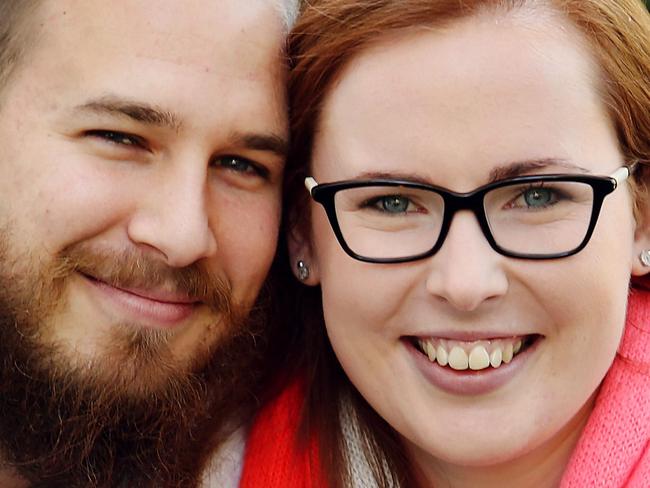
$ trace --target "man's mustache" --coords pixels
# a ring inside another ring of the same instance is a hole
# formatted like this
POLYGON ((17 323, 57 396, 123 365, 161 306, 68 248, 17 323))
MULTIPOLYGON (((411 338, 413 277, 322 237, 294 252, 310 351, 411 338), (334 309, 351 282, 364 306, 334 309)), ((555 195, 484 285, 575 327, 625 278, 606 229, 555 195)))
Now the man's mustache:
POLYGON ((77 272, 117 288, 128 289, 138 288, 147 289, 161 289, 188 300, 200 302, 219 314, 230 313, 232 306, 232 296, 229 284, 221 277, 207 270, 203 264, 197 262, 185 267, 171 267, 160 260, 137 250, 117 251, 93 247, 86 243, 80 243, 67 247, 61 254, 55 274, 57 279, 64 279, 74 272, 77 272))

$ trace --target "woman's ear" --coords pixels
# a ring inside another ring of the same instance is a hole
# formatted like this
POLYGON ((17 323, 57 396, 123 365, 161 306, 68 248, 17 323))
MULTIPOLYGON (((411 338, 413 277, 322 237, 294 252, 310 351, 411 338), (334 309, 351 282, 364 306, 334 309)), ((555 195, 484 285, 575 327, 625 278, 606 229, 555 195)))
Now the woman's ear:
POLYGON ((634 252, 633 261, 631 267, 631 275, 637 277, 644 276, 650 273, 650 209, 646 204, 639 210, 637 218, 638 222, 634 240, 634 252))
POLYGON ((311 286, 317 286, 320 282, 318 265, 308 233, 304 229, 305 226, 298 224, 289 231, 288 240, 288 246, 290 262, 294 276, 304 284, 311 286))

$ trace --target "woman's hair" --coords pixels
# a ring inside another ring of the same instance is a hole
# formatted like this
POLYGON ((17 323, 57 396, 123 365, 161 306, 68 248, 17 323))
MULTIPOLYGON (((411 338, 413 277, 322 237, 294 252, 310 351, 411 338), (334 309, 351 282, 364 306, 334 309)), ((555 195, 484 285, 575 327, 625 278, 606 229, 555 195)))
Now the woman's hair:
MULTIPOLYGON (((641 0, 312 0, 307 2, 288 42, 288 53, 292 64, 289 84, 292 143, 286 174, 285 199, 286 232, 291 233, 300 225, 304 236, 309 236, 308 195, 303 186, 304 177, 308 175, 313 144, 322 110, 328 95, 350 61, 374 43, 380 42, 390 35, 420 27, 432 28, 445 26, 459 19, 483 13, 504 14, 517 9, 527 9, 531 14, 549 12, 559 14, 581 32, 600 70, 599 90, 617 133, 621 151, 626 163, 640 162, 635 178, 636 205, 645 204, 647 170, 650 159, 650 16, 641 0)), ((351 465, 345 450, 345 440, 339 420, 342 405, 349 405, 359 423, 361 443, 379 486, 417 486, 414 470, 409 464, 398 436, 365 402, 351 385, 341 369, 327 340, 321 310, 320 289, 301 287, 300 297, 286 304, 293 322, 298 321, 300 329, 293 338, 302 357, 292 363, 302 375, 307 370, 308 397, 303 424, 303 432, 317 432, 324 471, 333 487, 349 486, 351 465)))

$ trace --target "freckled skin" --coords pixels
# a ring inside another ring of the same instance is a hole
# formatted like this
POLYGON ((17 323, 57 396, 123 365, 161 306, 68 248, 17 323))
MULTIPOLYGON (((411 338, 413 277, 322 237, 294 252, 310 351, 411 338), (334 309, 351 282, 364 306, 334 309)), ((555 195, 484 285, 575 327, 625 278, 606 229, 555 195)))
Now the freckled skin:
MULTIPOLYGON (((459 486, 490 486, 508 477, 514 486, 555 486, 588 414, 593 396, 614 358, 623 329, 630 274, 643 272, 635 260, 643 246, 641 232, 636 240, 630 188, 625 185, 606 198, 596 230, 587 248, 573 257, 548 261, 515 260, 493 252, 470 212, 457 213, 443 248, 432 258, 410 263, 381 265, 356 262, 341 250, 321 206, 313 203, 312 254, 315 281, 321 282, 328 336, 344 370, 367 401, 403 437, 413 458, 434 486, 457 480, 459 486), (500 389, 480 396, 455 396, 434 387, 416 368, 401 339, 425 330, 433 335, 444 330, 477 332, 498 328, 516 335, 539 334, 544 338, 518 374, 500 389)), ((372 46, 353 59, 326 100, 315 142, 311 173, 320 184, 352 178, 366 171, 415 173, 435 184, 461 193, 485 184, 492 170, 509 162, 558 157, 598 175, 609 175, 623 163, 614 130, 594 87, 595 70, 577 34, 560 20, 511 17, 495 22, 491 16, 463 20, 441 31, 403 33, 372 46)))

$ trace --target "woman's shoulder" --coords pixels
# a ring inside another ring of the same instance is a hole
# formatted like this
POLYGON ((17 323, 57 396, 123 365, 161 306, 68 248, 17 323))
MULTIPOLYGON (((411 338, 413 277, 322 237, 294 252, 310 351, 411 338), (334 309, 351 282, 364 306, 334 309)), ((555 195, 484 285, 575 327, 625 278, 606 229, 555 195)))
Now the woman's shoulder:
POLYGON ((562 488, 587 486, 591 480, 599 486, 626 487, 650 487, 650 290, 635 288, 630 295, 625 332, 616 358, 600 389, 596 404, 568 467, 562 484, 562 488))
POLYGON ((202 487, 207 488, 255 487, 262 486, 270 488, 284 486, 295 486, 284 482, 298 476, 303 477, 309 471, 310 457, 309 452, 298 449, 299 420, 304 401, 304 381, 298 378, 275 383, 266 396, 261 407, 250 424, 235 431, 221 447, 212 459, 204 477, 202 487))
POLYGON ((627 363, 630 367, 639 369, 641 374, 645 373, 646 378, 650 373, 650 283, 649 286, 642 286, 638 285, 632 288, 630 294, 628 304, 627 318, 625 332, 619 348, 619 357, 627 363))
POLYGON ((240 488, 256 488, 262 486, 269 488, 281 488, 289 486, 299 486, 307 488, 325 487, 324 478, 320 468, 317 437, 304 428, 302 420, 306 398, 305 393, 305 382, 303 378, 296 378, 283 384, 265 404, 259 412, 249 430, 247 439, 240 488))

